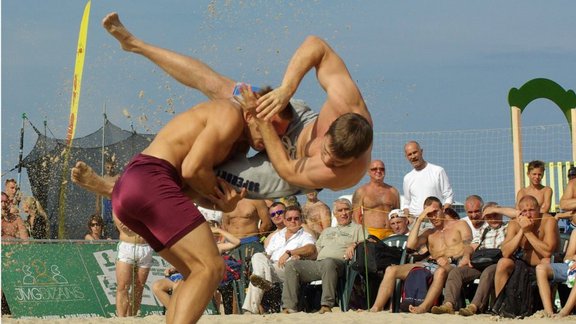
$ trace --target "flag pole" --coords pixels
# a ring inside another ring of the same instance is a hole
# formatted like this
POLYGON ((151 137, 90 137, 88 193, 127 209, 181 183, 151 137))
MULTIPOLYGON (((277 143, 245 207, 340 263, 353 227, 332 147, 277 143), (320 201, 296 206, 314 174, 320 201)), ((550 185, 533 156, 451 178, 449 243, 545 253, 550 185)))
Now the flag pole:
POLYGON ((26 113, 22 113, 22 125, 20 133, 20 138, 19 155, 18 170, 17 183, 20 188, 21 180, 22 163, 23 155, 23 149, 24 137, 25 121, 27 117, 26 113))

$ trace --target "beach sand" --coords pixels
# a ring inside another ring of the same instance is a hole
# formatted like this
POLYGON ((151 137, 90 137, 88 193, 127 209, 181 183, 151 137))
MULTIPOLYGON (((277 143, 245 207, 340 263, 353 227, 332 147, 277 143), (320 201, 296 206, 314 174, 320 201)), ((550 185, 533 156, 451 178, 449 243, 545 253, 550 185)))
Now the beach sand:
MULTIPOLYGON (((461 324, 464 320, 468 324, 474 324, 495 322, 524 324, 557 322, 562 323, 576 323, 576 316, 574 315, 558 319, 545 318, 541 311, 528 318, 521 320, 508 319, 490 315, 478 315, 466 318, 458 315, 436 315, 429 313, 425 314, 391 313, 385 312, 375 313, 350 311, 345 313, 340 312, 339 308, 334 308, 333 313, 320 314, 314 313, 277 314, 261 315, 205 315, 200 319, 199 324, 235 324, 250 323, 254 324, 265 323, 335 323, 339 324, 368 323, 405 324, 419 322, 430 324, 461 324)), ((129 318, 106 318, 66 319, 18 319, 3 317, 1 323, 14 324, 50 323, 59 324, 80 322, 84 324, 108 323, 139 324, 164 323, 164 316, 154 315, 145 317, 129 318)))

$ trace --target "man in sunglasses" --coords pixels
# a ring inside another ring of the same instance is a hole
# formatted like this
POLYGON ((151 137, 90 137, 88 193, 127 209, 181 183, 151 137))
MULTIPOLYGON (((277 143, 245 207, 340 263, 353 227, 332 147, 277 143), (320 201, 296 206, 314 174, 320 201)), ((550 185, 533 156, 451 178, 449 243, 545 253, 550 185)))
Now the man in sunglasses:
POLYGON ((273 282, 284 282, 284 268, 287 260, 313 258, 316 252, 315 241, 313 236, 302 228, 302 217, 300 207, 296 206, 288 206, 282 217, 285 227, 271 236, 264 253, 257 253, 253 255, 251 260, 253 271, 250 277, 250 282, 242 308, 245 313, 258 314, 262 312, 261 303, 264 292, 273 288, 273 282))
POLYGON ((394 209, 400 208, 400 198, 398 190, 389 184, 384 183, 385 173, 385 166, 383 161, 379 160, 373 160, 368 171, 370 182, 358 188, 354 193, 352 198, 354 219, 358 224, 363 224, 367 229, 370 234, 382 239, 386 238, 394 233, 389 224, 388 213, 394 209))

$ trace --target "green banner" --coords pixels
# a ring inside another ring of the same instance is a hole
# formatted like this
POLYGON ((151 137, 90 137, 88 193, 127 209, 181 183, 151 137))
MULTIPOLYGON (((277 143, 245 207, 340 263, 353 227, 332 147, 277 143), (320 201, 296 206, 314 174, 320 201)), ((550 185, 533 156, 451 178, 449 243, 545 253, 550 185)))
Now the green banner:
MULTIPOLYGON (((57 318, 92 317, 110 317, 115 316, 116 279, 115 275, 116 241, 100 241, 96 243, 75 242, 37 243, 31 241, 28 243, 2 244, 2 291, 5 295, 12 313, 14 317, 57 318)), ((162 272, 170 265, 158 255, 154 255, 154 261, 143 293, 141 315, 161 314, 163 309, 160 303, 154 296, 151 290, 151 283, 164 277, 162 272)), ((208 309, 205 314, 215 314, 214 310, 208 309)))

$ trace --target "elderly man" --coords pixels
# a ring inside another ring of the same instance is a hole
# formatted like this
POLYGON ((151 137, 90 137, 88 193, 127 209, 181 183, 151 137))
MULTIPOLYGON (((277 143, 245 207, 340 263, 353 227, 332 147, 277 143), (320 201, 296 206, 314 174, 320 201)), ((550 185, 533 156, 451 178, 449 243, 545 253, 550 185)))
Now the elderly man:
POLYGON ((284 313, 294 313, 297 309, 300 284, 322 279, 322 293, 320 314, 330 312, 336 301, 336 291, 338 279, 344 272, 346 265, 345 261, 352 258, 357 242, 363 239, 364 235, 361 225, 352 222, 352 211, 350 201, 344 198, 339 198, 333 202, 334 215, 337 221, 337 226, 325 229, 321 234, 316 244, 317 255, 316 260, 292 260, 287 263, 285 269, 285 278, 282 296, 284 313))
POLYGON ((311 258, 316 254, 315 241, 313 236, 302 228, 302 217, 300 208, 296 206, 289 206, 283 215, 285 228, 281 230, 272 236, 266 248, 265 253, 257 253, 252 256, 252 263, 253 271, 249 281, 251 281, 242 307, 245 313, 255 314, 260 313, 262 297, 265 291, 271 289, 273 282, 284 282, 284 269, 286 262, 290 259, 311 258))
POLYGON ((444 169, 440 166, 425 161, 423 157, 423 150, 417 141, 411 141, 405 144, 405 156, 412 166, 413 170, 406 174, 403 180, 403 193, 405 200, 402 207, 406 215, 419 215, 422 211, 423 202, 426 198, 431 196, 439 198, 443 204, 443 208, 451 207, 454 199, 454 194, 447 175, 444 169))
POLYGON ((406 248, 415 249, 424 244, 428 245, 431 259, 426 262, 421 262, 387 267, 379 288, 377 297, 370 311, 374 312, 383 310, 394 290, 396 279, 405 280, 409 272, 416 267, 425 267, 433 273, 433 281, 422 304, 416 306, 410 305, 409 310, 413 313, 423 313, 429 310, 440 295, 448 274, 454 266, 461 265, 469 263, 466 251, 469 247, 472 235, 469 227, 464 222, 456 222, 450 226, 446 226, 441 201, 435 197, 428 197, 424 202, 424 210, 418 217, 409 235, 406 248), (419 235, 419 229, 424 218, 428 218, 434 227, 425 231, 419 235))
POLYGON ((480 196, 476 195, 471 195, 466 198, 464 205, 467 216, 462 219, 467 222, 470 227, 472 231, 473 237, 479 237, 488 225, 485 221, 483 217, 483 212, 484 204, 483 200, 480 196))
POLYGON ((409 224, 408 219, 405 215, 401 209, 394 209, 388 214, 389 224, 395 235, 408 235, 409 231, 409 224))
POLYGON ((370 182, 358 188, 354 193, 352 199, 354 214, 354 219, 357 223, 362 224, 367 228, 369 233, 381 239, 383 239, 393 234, 389 224, 387 214, 393 209, 400 208, 400 198, 398 190, 389 184, 384 183, 385 173, 385 166, 382 160, 373 160, 368 171, 370 182))
MULTIPOLYGON (((454 313, 454 308, 458 304, 463 286, 474 281, 476 279, 480 278, 480 283, 473 299, 468 309, 461 309, 461 315, 466 316, 470 308, 479 309, 483 309, 487 305, 490 294, 493 290, 493 280, 496 268, 496 265, 489 266, 482 271, 474 268, 469 262, 452 270, 448 275, 444 291, 444 303, 440 306, 434 306, 431 310, 433 314, 454 313)), ((503 215, 495 211, 497 207, 496 202, 488 202, 484 207, 483 213, 487 226, 479 235, 474 235, 471 245, 472 249, 499 248, 504 240, 507 226, 508 225, 503 223, 503 215)))

